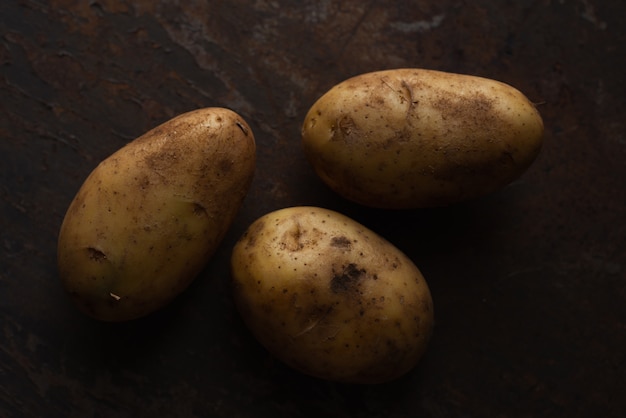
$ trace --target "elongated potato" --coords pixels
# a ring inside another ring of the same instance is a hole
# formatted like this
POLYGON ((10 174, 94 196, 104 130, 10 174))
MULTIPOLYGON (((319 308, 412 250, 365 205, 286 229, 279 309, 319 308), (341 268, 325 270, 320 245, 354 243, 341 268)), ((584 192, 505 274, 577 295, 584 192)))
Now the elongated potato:
POLYGON ((535 159, 542 145, 543 122, 534 105, 521 93, 509 85, 485 78, 419 69, 398 69, 363 74, 344 81, 328 91, 309 110, 302 127, 302 139, 305 153, 316 172, 327 185, 342 196, 367 206, 399 209, 449 205, 491 193, 503 187, 521 175, 535 159))
POLYGON ((88 177, 69 206, 60 230, 58 241, 58 266, 63 285, 81 310, 95 318, 106 321, 120 321, 138 318, 161 308, 187 287, 211 257, 228 229, 248 190, 255 169, 255 143, 252 131, 243 119, 231 110, 220 108, 206 108, 183 114, 155 128, 130 143, 100 163, 88 177))
POLYGON ((433 304, 429 289, 420 271, 408 257, 386 240, 348 217, 330 210, 314 207, 292 207, 275 211, 259 218, 251 225, 234 247, 231 260, 234 298, 243 319, 257 339, 275 356, 298 371, 323 379, 355 383, 380 383, 400 377, 415 366, 426 349, 433 327, 433 304))

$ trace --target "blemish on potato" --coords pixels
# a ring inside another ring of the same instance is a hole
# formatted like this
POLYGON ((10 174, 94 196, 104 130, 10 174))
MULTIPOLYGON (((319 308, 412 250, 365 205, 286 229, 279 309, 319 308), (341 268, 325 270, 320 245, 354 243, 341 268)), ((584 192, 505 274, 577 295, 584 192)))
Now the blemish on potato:
POLYGON ((92 247, 88 247, 87 249, 89 258, 97 262, 102 262, 107 260, 107 257, 105 253, 97 249, 92 247))
POLYGON ((345 141, 350 139, 354 136, 358 136, 358 127, 354 120, 350 116, 344 115, 341 119, 337 121, 337 125, 339 129, 335 131, 332 140, 343 140, 345 141), (342 135, 337 135, 340 133, 342 135))
POLYGON ((300 241, 302 236, 303 232, 298 221, 295 221, 290 229, 285 232, 282 237, 281 244, 281 248, 286 249, 290 251, 296 251, 301 250, 304 246, 302 242, 300 241))
POLYGON ((336 293, 351 291, 357 290, 355 289, 361 279, 366 273, 366 269, 359 269, 353 262, 344 267, 342 271, 334 274, 331 280, 330 285, 331 290, 336 293))
POLYGON ((265 227, 265 221, 259 220, 252 225, 244 234, 243 238, 247 239, 246 244, 246 248, 250 248, 254 247, 258 236, 261 235, 265 227))
POLYGON ((351 248, 351 243, 349 239, 347 237, 343 236, 335 236, 337 237, 332 237, 331 242, 331 246, 337 248, 341 249, 348 250, 351 248))
POLYGON ((218 163, 218 167, 220 172, 226 174, 231 171, 233 166, 233 162, 231 160, 223 159, 218 163))
POLYGON ((192 211, 194 215, 199 216, 208 216, 206 208, 201 204, 193 201, 192 206, 192 211))
POLYGON ((241 130, 244 134, 245 135, 247 136, 249 132, 247 128, 239 121, 236 121, 235 123, 241 130))
POLYGON ((447 120, 454 120, 468 122, 468 115, 472 115, 474 122, 484 128, 489 126, 484 124, 495 120, 493 109, 495 101, 496 100, 476 91, 469 95, 461 95, 443 94, 432 102, 432 107, 440 112, 442 119, 447 120))

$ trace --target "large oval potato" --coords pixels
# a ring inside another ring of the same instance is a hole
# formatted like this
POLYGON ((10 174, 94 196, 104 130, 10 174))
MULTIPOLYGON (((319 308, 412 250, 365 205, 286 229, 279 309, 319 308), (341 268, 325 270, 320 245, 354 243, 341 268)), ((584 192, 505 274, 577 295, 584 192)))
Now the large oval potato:
POLYGON ((427 284, 419 270, 408 257, 386 240, 355 221, 337 212, 315 207, 291 207, 272 212, 255 220, 234 247, 231 260, 234 298, 242 318, 255 336, 273 355, 300 372, 320 378, 349 383, 381 383, 401 376, 415 366, 426 349, 433 327, 433 303, 427 284))
POLYGON ((183 114, 157 127, 123 147, 98 165, 88 177, 69 206, 58 236, 58 266, 63 285, 81 310, 95 318, 106 321, 122 321, 141 317, 162 307, 185 289, 209 260, 228 229, 248 190, 255 168, 255 143, 252 131, 243 119, 233 111, 221 108, 205 108, 183 114))
POLYGON ((519 91, 501 82, 479 77, 419 69, 396 69, 363 74, 349 79, 333 87, 312 106, 305 118, 302 128, 302 139, 305 153, 320 178, 336 192, 351 200, 367 206, 398 209, 443 206, 482 196, 500 189, 522 174, 537 156, 542 144, 543 122, 534 105, 519 91))

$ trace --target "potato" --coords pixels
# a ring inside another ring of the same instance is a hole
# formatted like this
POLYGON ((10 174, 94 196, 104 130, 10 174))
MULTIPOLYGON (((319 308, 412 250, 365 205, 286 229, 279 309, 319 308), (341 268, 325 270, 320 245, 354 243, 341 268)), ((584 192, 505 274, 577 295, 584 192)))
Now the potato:
POLYGON ((205 108, 183 114, 153 129, 125 146, 100 163, 88 177, 69 206, 58 236, 58 268, 62 283, 80 309, 94 318, 105 321, 123 321, 142 317, 164 306, 187 287, 210 259, 233 220, 248 190, 255 168, 255 143, 252 131, 243 119, 231 110, 220 108, 205 108))
POLYGON ((315 207, 289 207, 269 213, 254 221, 234 247, 231 260, 234 300, 243 320, 262 345, 277 358, 298 371, 318 378, 347 383, 382 383, 399 377, 414 367, 426 349, 433 327, 433 303, 427 284, 419 270, 409 258, 389 242, 355 221, 334 211, 315 207))
POLYGON ((367 206, 394 209, 444 206, 476 198, 497 191, 521 175, 535 159, 542 145, 543 122, 534 105, 519 91, 508 85, 485 78, 420 69, 396 69, 363 74, 349 79, 333 87, 314 103, 305 118, 302 128, 302 141, 305 153, 318 176, 333 190, 346 198, 367 206))

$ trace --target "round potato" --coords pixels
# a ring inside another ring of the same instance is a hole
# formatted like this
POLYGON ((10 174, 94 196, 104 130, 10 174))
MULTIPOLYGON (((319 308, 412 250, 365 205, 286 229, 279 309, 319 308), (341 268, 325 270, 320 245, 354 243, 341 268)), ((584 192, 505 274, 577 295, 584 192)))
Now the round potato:
POLYGON ((506 84, 485 78, 420 69, 396 69, 363 74, 349 79, 333 87, 312 106, 305 118, 302 128, 302 140, 305 153, 316 172, 329 187, 346 198, 367 206, 396 209, 443 206, 479 197, 500 189, 521 175, 535 159, 542 145, 543 122, 534 105, 521 92, 506 84))
POLYGON ((251 130, 244 120, 233 111, 221 108, 205 108, 183 114, 155 128, 128 144, 100 163, 88 177, 69 206, 58 236, 58 266, 62 283, 80 309, 95 318, 105 321, 120 321, 138 318, 161 308, 187 287, 210 259, 229 227, 247 192, 255 169, 255 141, 251 130))
POLYGON ((433 303, 427 284, 419 270, 408 257, 386 240, 348 217, 333 211, 315 207, 291 207, 272 212, 255 221, 234 247, 232 255, 232 271, 234 299, 244 321, 259 341, 276 357, 300 372, 327 380, 354 383, 380 383, 397 378, 414 367, 426 349, 433 327, 433 303))

